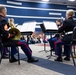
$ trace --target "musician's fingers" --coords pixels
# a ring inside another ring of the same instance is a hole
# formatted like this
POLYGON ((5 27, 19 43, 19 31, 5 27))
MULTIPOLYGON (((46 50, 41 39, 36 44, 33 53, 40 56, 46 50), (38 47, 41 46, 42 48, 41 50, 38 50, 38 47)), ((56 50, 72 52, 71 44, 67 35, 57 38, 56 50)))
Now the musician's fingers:
POLYGON ((8 35, 8 38, 10 38, 11 34, 10 36, 10 32, 8 35))

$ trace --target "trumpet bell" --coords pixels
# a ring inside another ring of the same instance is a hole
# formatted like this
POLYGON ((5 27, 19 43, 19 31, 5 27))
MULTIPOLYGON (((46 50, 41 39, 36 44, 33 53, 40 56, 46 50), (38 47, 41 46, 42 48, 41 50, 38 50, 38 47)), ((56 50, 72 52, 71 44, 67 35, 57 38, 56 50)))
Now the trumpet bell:
POLYGON ((13 40, 20 40, 21 34, 21 32, 16 28, 12 28, 8 31, 11 33, 15 32, 16 34, 14 38, 11 39, 13 40))

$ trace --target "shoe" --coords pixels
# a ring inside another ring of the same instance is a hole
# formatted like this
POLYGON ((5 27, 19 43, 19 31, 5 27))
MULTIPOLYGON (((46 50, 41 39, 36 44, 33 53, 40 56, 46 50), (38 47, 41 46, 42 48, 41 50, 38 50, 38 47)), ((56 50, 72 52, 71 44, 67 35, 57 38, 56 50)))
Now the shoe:
POLYGON ((58 58, 53 61, 63 62, 62 61, 62 57, 56 57, 58 58))
POLYGON ((15 57, 10 59, 10 63, 17 62, 18 61, 15 57))
POLYGON ((9 57, 9 55, 5 54, 2 56, 2 59, 8 59, 9 57))
POLYGON ((65 57, 64 60, 69 61, 70 61, 70 57, 65 57))
POLYGON ((52 47, 51 51, 55 51, 52 47))
POLYGON ((30 63, 34 62, 38 62, 38 59, 36 59, 32 57, 30 60, 29 58, 27 62, 30 63))

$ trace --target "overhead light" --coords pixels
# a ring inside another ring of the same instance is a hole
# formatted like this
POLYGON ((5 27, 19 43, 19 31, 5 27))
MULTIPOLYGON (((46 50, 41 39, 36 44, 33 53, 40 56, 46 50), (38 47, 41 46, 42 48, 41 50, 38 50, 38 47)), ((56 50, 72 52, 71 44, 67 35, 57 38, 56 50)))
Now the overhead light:
POLYGON ((11 1, 7 1, 7 3, 11 4, 22 5, 22 3, 20 2, 11 1))
POLYGON ((41 0, 43 1, 47 1, 48 2, 50 0, 41 0))
POLYGON ((72 2, 76 0, 69 0, 67 1, 72 1, 72 2))
POLYGON ((63 15, 60 13, 53 13, 49 12, 49 15, 63 15))

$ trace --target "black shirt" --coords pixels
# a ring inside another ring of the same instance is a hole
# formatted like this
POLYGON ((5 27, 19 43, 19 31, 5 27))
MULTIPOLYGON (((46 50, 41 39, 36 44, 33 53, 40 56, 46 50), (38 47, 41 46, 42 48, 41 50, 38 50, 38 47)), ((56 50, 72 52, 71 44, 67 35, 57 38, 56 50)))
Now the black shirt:
POLYGON ((4 44, 4 46, 11 46, 15 45, 18 41, 14 40, 11 40, 11 38, 8 38, 9 31, 6 31, 4 28, 5 25, 9 26, 8 25, 7 20, 2 16, 0 14, 0 36, 2 37, 2 41, 4 44))
POLYGON ((3 38, 7 38, 8 36, 8 31, 6 31, 5 32, 4 27, 7 23, 7 22, 4 17, 0 15, 0 33, 3 38))
POLYGON ((58 33, 60 33, 64 31, 66 32, 73 31, 73 29, 76 25, 75 19, 74 21, 72 17, 71 17, 63 22, 63 26, 58 29, 58 33))
MULTIPOLYGON (((73 29, 76 25, 75 19, 74 21, 72 17, 70 17, 70 18, 66 20, 63 22, 63 26, 58 29, 58 33, 59 33, 66 32, 64 33, 71 31, 73 31, 73 29)), ((62 41, 67 42, 65 43, 70 43, 72 40, 72 33, 70 34, 64 35, 64 38, 63 36, 62 41)))

